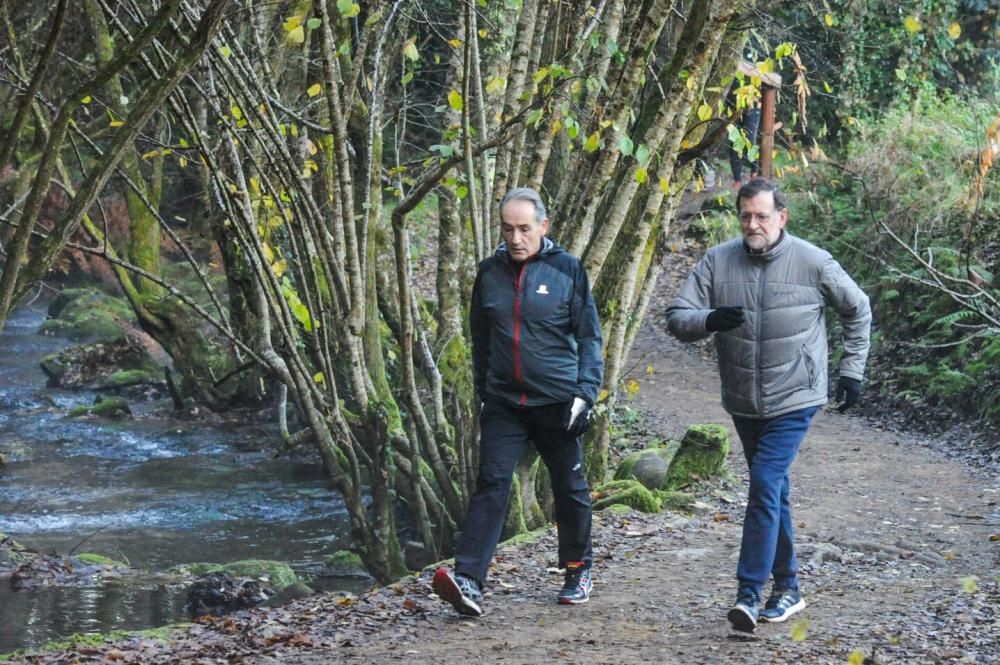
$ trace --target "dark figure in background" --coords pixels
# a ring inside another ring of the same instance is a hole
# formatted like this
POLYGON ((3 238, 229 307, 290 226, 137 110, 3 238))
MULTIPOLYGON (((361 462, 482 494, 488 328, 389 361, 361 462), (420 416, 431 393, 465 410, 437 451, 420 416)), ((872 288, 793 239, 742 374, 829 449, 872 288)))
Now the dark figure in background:
POLYGON ((784 231, 788 213, 780 188, 769 180, 755 179, 742 186, 736 197, 743 238, 712 247, 696 265, 667 309, 668 329, 681 341, 696 341, 714 333, 722 388, 722 405, 731 415, 749 467, 750 484, 737 572, 738 596, 727 617, 735 629, 752 633, 759 619, 779 623, 806 607, 799 591, 789 496, 789 470, 815 413, 828 399, 827 374, 828 354, 825 309, 830 306, 840 317, 843 333, 837 397, 841 412, 857 403, 869 348, 871 313, 868 298, 829 253, 784 231), (758 609, 764 586, 773 577, 772 592, 761 613, 758 609))
POLYGON ((516 188, 505 195, 499 207, 503 240, 495 254, 480 264, 472 294, 470 312, 475 388, 483 403, 480 418, 480 456, 476 491, 470 502, 455 557, 455 572, 441 567, 433 577, 433 590, 464 616, 481 616, 482 589, 504 524, 515 466, 532 442, 550 472, 558 532, 558 566, 565 570, 564 586, 556 598, 561 605, 586 603, 592 590, 591 499, 584 468, 581 436, 584 432, 603 377, 601 330, 595 304, 582 263, 546 237, 550 225, 540 195, 530 188, 516 188))

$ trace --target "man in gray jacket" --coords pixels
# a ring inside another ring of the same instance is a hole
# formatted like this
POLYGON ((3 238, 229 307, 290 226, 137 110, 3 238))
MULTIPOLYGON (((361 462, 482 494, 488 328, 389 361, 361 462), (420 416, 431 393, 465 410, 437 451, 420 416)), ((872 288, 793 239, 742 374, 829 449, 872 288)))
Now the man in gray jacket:
POLYGON ((737 573, 739 588, 736 602, 727 617, 735 629, 751 633, 759 620, 782 622, 806 606, 799 593, 789 498, 789 469, 817 409, 828 401, 826 307, 832 307, 842 322, 844 352, 840 363, 837 396, 841 412, 857 403, 869 348, 871 313, 868 298, 829 253, 784 231, 788 215, 781 189, 771 181, 757 178, 738 189, 737 205, 743 238, 713 246, 697 264, 666 311, 669 331, 682 341, 695 341, 715 332, 724 408, 731 414, 750 470, 750 485, 737 573), (759 605, 765 583, 773 576, 772 592, 761 613, 759 605))

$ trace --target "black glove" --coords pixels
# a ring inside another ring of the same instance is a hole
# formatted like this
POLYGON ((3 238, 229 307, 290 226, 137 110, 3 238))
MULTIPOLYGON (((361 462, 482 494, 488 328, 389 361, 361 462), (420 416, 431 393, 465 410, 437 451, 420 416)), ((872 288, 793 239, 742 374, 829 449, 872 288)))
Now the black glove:
POLYGON ((563 415, 563 428, 574 438, 580 437, 588 428, 591 409, 590 404, 585 400, 579 397, 575 397, 572 401, 566 403, 563 415))
POLYGON ((839 378, 837 390, 835 396, 836 401, 842 402, 838 408, 839 413, 843 413, 849 408, 855 406, 858 402, 860 396, 861 386, 861 380, 843 376, 839 378))
POLYGON ((723 332, 731 330, 740 326, 745 321, 745 315, 742 306, 724 306, 713 310, 708 316, 705 323, 707 332, 723 332))

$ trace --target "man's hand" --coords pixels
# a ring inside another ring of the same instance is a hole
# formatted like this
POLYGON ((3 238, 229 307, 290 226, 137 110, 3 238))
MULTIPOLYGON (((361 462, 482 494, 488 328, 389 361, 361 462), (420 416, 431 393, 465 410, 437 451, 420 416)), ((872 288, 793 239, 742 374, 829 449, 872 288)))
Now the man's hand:
POLYGON ((725 332, 738 327, 745 321, 745 315, 742 306, 724 306, 713 310, 708 316, 705 323, 707 332, 725 332))
POLYGON ((838 387, 834 398, 841 403, 837 410, 842 414, 849 408, 855 406, 858 402, 860 396, 861 386, 861 380, 843 376, 839 378, 838 387))
POLYGON ((586 430, 589 424, 589 420, 591 409, 590 405, 583 399, 575 396, 572 402, 568 402, 564 413, 563 426, 568 433, 575 438, 581 436, 586 430))

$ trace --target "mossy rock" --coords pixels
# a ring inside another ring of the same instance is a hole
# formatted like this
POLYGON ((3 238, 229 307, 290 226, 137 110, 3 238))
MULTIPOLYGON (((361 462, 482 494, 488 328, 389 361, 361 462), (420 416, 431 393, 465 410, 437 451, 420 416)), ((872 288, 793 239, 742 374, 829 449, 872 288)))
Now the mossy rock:
POLYGON ((153 369, 125 369, 117 371, 108 376, 99 388, 103 390, 113 390, 138 385, 153 384, 163 380, 163 374, 159 369, 154 367, 153 369))
POLYGON ((86 340, 99 340, 108 341, 121 339, 124 335, 123 327, 118 321, 134 321, 135 317, 130 305, 123 300, 115 298, 95 289, 66 289, 58 294, 51 302, 48 311, 49 318, 39 327, 39 333, 64 337, 77 341, 86 340))
POLYGON ((536 529, 518 534, 507 540, 503 541, 503 546, 515 546, 523 544, 528 544, 537 542, 543 538, 549 531, 549 526, 545 525, 536 529))
POLYGON ((100 554, 87 552, 73 556, 74 558, 82 563, 90 565, 112 568, 128 568, 127 564, 121 562, 100 554))
MULTIPOLYGON (((0 451, 7 459, 6 463, 19 462, 25 462, 33 460, 35 453, 34 448, 22 441, 16 440, 7 440, 0 443, 0 451)), ((0 534, 1 540, 4 534, 0 534)))
POLYGON ((656 492, 657 497, 660 499, 664 509, 672 511, 690 511, 696 507, 697 499, 692 495, 684 492, 676 491, 661 491, 656 492))
POLYGON ((367 576, 367 571, 363 562, 360 556, 348 550, 339 550, 324 560, 325 572, 330 575, 348 577, 367 576))
POLYGON ((633 479, 637 480, 650 490, 656 490, 662 487, 666 479, 670 463, 675 452, 668 447, 644 449, 630 455, 622 460, 615 472, 614 479, 618 480, 633 479))
POLYGON ((594 492, 593 510, 601 510, 615 504, 626 505, 642 512, 651 513, 661 512, 662 508, 661 500, 650 490, 634 479, 614 480, 603 484, 597 487, 594 492))
POLYGON ((94 404, 75 407, 68 412, 69 417, 78 417, 91 415, 108 418, 121 418, 132 415, 128 403, 124 398, 118 397, 105 397, 98 395, 94 404))
POLYGON ((39 555, 28 550, 18 542, 0 532, 0 571, 11 571, 22 565, 37 559, 39 555))
POLYGON ((250 578, 265 581, 274 591, 279 591, 299 581, 298 577, 287 563, 269 560, 243 560, 224 564, 212 563, 192 563, 174 567, 171 572, 190 575, 196 577, 201 577, 214 573, 223 573, 232 577, 250 578))
POLYGON ((683 488, 699 480, 707 479, 720 474, 726 469, 729 447, 728 432, 724 426, 711 424, 705 425, 694 425, 688 428, 676 453, 671 461, 667 475, 661 488, 668 491, 683 488))

